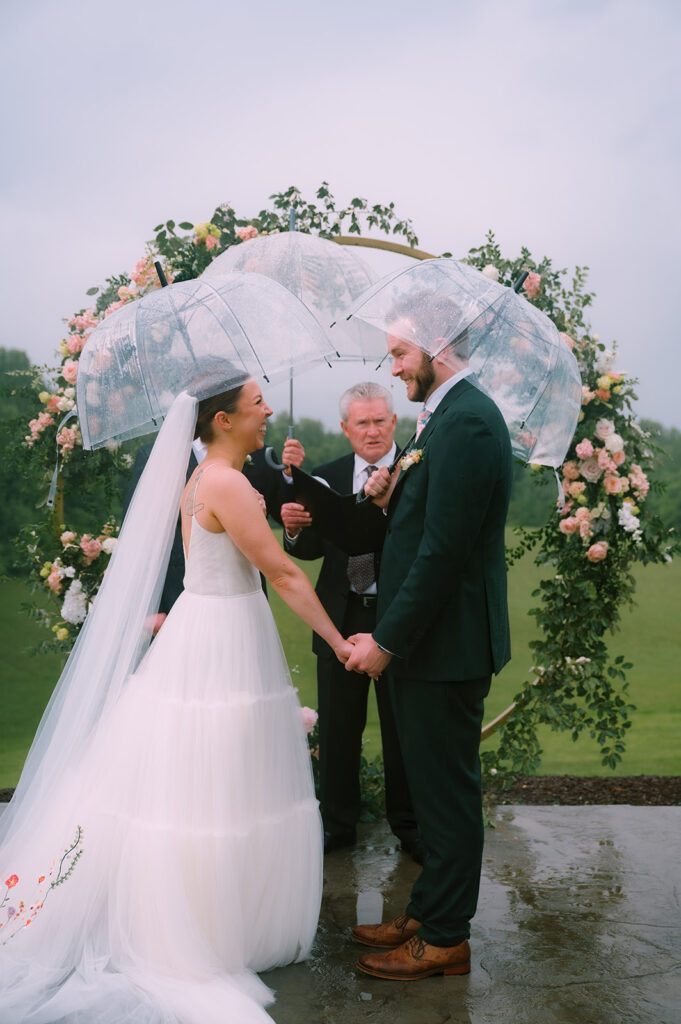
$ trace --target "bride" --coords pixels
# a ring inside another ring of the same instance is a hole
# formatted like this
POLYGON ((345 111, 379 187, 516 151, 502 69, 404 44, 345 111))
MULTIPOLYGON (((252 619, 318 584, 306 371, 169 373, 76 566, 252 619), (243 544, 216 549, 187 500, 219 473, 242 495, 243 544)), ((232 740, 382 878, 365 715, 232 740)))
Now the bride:
POLYGON ((198 402, 183 392, 170 410, 137 489, 107 574, 39 729, 13 801, 0 824, 0 1023, 5 1024, 248 1024, 271 1020, 263 1008, 274 996, 254 973, 307 957, 316 929, 322 885, 322 834, 299 703, 289 677, 276 628, 260 584, 259 570, 286 603, 346 661, 350 648, 325 613, 304 573, 284 554, 267 525, 258 496, 240 471, 249 452, 263 446, 267 418, 272 414, 255 379, 198 402), (206 441, 207 455, 185 486, 180 505, 186 558, 185 588, 152 645, 145 627, 158 601, 193 434, 206 441))

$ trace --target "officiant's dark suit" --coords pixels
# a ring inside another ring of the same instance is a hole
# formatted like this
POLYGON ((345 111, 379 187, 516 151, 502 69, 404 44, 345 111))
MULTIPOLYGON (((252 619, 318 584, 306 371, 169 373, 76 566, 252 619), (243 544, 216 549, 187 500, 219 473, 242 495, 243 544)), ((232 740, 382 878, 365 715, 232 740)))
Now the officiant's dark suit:
POLYGON ((435 946, 453 947, 467 939, 478 896, 483 840, 479 746, 483 707, 493 673, 498 673, 510 657, 504 542, 504 529, 511 487, 512 463, 508 429, 496 405, 465 378, 457 380, 440 401, 415 445, 423 452, 421 460, 401 473, 388 506, 387 532, 381 562, 375 643, 393 655, 387 669, 404 762, 425 849, 424 868, 413 888, 407 916, 420 923, 419 937, 435 946))
MULTIPOLYGON (((264 496, 268 514, 281 524, 280 508, 289 496, 286 489, 289 485, 284 480, 281 471, 273 470, 265 461, 265 450, 261 449, 251 453, 252 463, 244 465, 243 472, 253 487, 264 496)), ((174 537, 167 571, 158 611, 167 615, 183 589, 185 563, 181 529, 181 522, 178 516, 178 522, 174 537)), ((153 445, 145 445, 138 450, 124 504, 124 515, 149 457, 153 445)), ((196 457, 192 449, 185 478, 188 480, 198 464, 196 457)), ((279 462, 277 454, 273 453, 275 461, 279 462)))
MULTIPOLYGON (((365 727, 370 679, 365 675, 348 675, 330 648, 317 634, 313 634, 313 650, 317 657, 320 793, 326 850, 354 843, 361 809, 359 774, 363 731, 365 727)), ((292 544, 284 537, 284 547, 292 556, 306 560, 324 558, 315 590, 329 616, 344 636, 359 632, 372 632, 376 622, 376 595, 353 593, 348 576, 348 555, 315 532, 314 525, 302 530, 292 544)), ((403 848, 418 859, 420 851, 416 822, 399 745, 387 681, 379 680, 375 686, 382 740, 385 784, 386 815, 393 833, 401 840, 403 848)), ((312 473, 325 479, 334 491, 352 495, 355 460, 354 452, 315 468, 312 473)), ((394 422, 380 455, 387 455, 393 448, 394 422)), ((380 565, 380 552, 375 557, 375 574, 377 578, 380 565)), ((349 403, 350 416, 358 405, 356 399, 349 403)), ((375 460, 368 452, 363 458, 375 460)), ((382 395, 378 403, 386 405, 382 395)))

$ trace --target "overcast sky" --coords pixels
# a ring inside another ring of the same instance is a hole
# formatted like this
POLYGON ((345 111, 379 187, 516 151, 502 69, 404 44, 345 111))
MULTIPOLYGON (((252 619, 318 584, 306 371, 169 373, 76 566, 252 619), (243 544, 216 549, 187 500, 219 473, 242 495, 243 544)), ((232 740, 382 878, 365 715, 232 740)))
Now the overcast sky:
MULTIPOLYGON (((221 0, 118 0, 22 0, 0 8, 0 79, 3 111, 0 216, 4 237, 0 253, 1 346, 24 348, 35 361, 51 362, 64 329, 61 320, 86 304, 85 289, 135 265, 155 224, 165 219, 204 221, 225 200, 243 217, 255 215, 271 193, 296 183, 309 197, 325 178, 342 204, 359 194, 374 202, 395 202, 400 215, 412 218, 422 248, 461 256, 493 227, 506 255, 516 255, 521 244, 563 266, 587 263, 596 300, 590 319, 603 340, 619 342, 617 367, 640 377, 639 413, 681 428, 677 383, 681 369, 677 301, 681 218, 680 101, 681 5, 674 0, 414 0, 268 3, 221 0)), ((328 372, 321 384, 299 381, 297 411, 335 424, 335 398, 346 382, 328 372)), ((283 390, 273 397, 280 408, 288 399, 283 390)))

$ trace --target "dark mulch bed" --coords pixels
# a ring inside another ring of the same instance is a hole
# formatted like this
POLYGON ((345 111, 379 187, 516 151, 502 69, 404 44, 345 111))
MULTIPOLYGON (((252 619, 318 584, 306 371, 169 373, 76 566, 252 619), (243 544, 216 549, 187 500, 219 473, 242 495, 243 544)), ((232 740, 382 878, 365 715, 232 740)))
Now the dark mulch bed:
POLYGON ((493 798, 498 804, 521 804, 542 805, 549 804, 572 805, 590 805, 617 804, 659 806, 672 806, 681 805, 681 776, 584 777, 559 775, 561 776, 514 776, 510 788, 498 791, 493 798))
MULTIPOLYGON (((681 805, 681 776, 580 777, 560 775, 556 776, 514 776, 510 788, 498 791, 492 798, 499 804, 522 804, 543 805, 550 804, 573 805, 624 804, 630 805, 667 806, 681 805)), ((13 793, 13 789, 0 789, 0 803, 9 801, 13 793)))

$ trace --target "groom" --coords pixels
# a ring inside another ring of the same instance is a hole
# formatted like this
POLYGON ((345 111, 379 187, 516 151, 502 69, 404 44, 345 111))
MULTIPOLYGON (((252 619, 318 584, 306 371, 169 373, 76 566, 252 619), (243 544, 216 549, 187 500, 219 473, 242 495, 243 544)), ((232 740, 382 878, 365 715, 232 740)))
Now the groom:
POLYGON ((476 909, 482 861, 483 831, 479 744, 484 702, 493 673, 498 673, 510 657, 504 546, 504 529, 511 486, 512 465, 509 432, 495 403, 470 383, 465 343, 457 348, 459 360, 430 358, 424 350, 439 351, 444 342, 426 318, 405 315, 393 322, 388 340, 394 375, 404 380, 409 400, 424 403, 413 457, 389 488, 387 470, 378 470, 366 488, 387 503, 387 532, 381 564, 376 628, 372 634, 360 634, 345 668, 388 677, 409 786, 425 849, 425 862, 404 915, 387 924, 358 926, 352 934, 358 943, 385 951, 362 956, 358 965, 363 972, 380 978, 415 980, 437 974, 464 974, 470 972, 469 926, 476 909))

